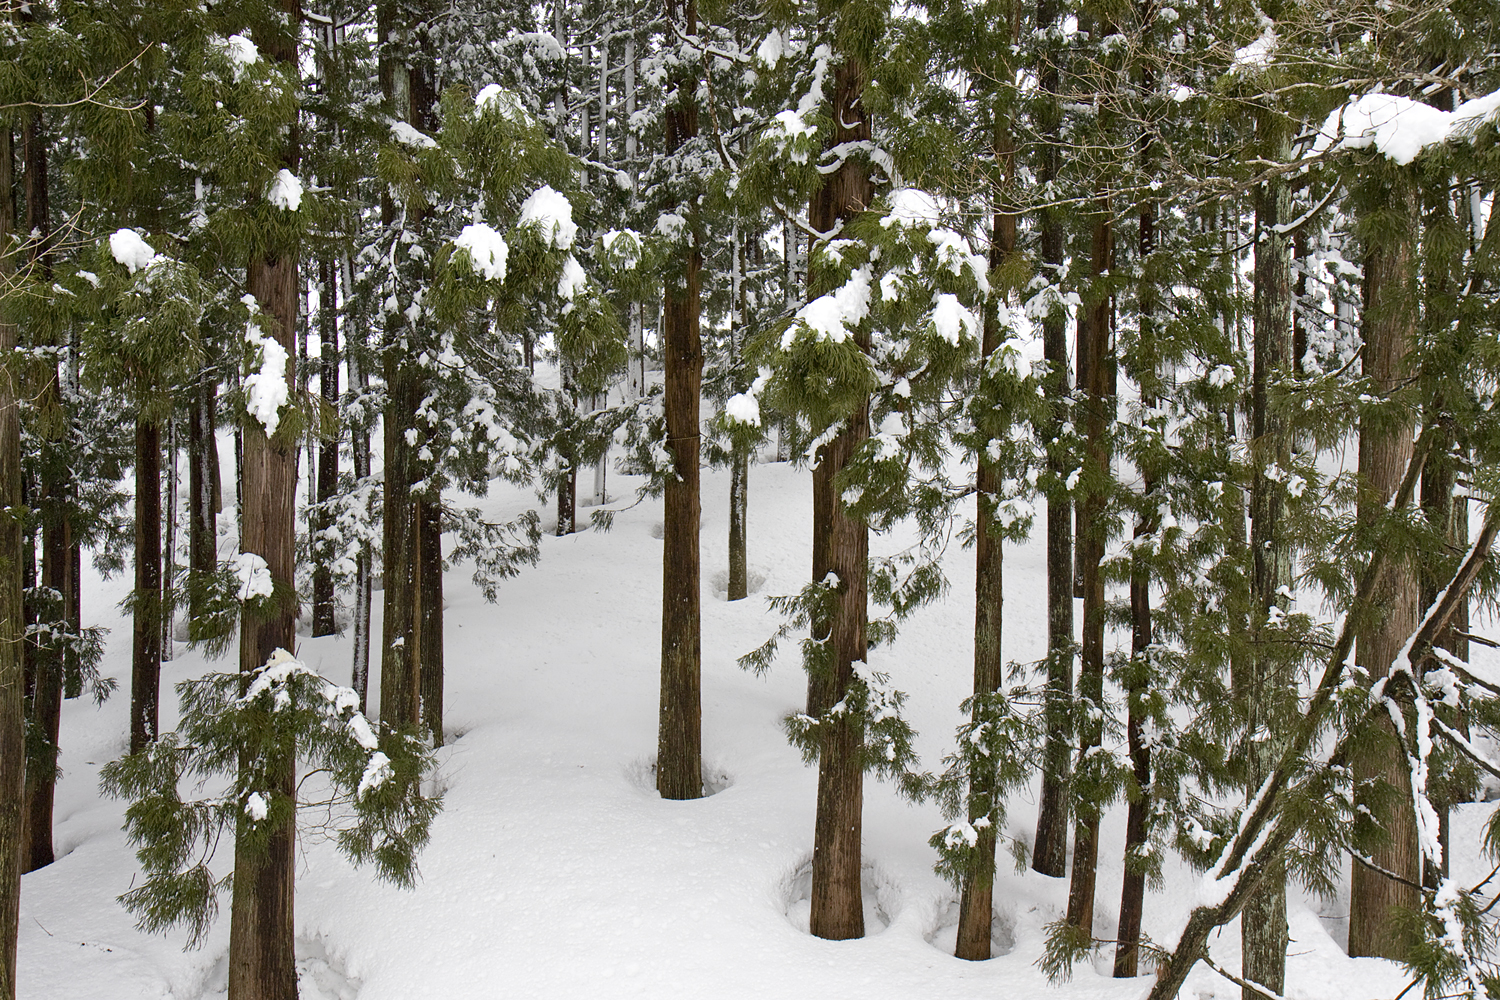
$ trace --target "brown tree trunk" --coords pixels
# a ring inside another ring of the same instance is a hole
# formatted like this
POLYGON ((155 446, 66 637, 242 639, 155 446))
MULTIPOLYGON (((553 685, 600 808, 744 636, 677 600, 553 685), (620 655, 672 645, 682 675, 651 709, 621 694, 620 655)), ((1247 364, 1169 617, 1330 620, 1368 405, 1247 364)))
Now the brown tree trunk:
MULTIPOLYGON (((1079 562, 1082 573, 1083 624, 1078 691, 1081 721, 1079 728, 1079 769, 1084 766, 1087 756, 1102 744, 1102 714, 1104 710, 1104 668, 1105 592, 1102 565, 1107 537, 1107 481, 1111 474, 1111 456, 1108 436, 1115 409, 1115 364, 1111 349, 1112 297, 1095 291, 1079 316, 1077 352, 1080 384, 1084 392, 1085 421, 1084 494, 1077 508, 1079 562)), ((1101 804, 1075 797, 1076 818, 1067 921, 1083 937, 1092 937, 1096 886, 1098 839, 1101 804)), ((1095 218, 1092 241, 1093 272, 1097 280, 1113 268, 1113 229, 1107 213, 1095 218)))
MULTIPOLYGON (((1047 683, 1044 698, 1045 734, 1040 802, 1031 864, 1033 871, 1056 878, 1066 874, 1071 757, 1074 642, 1072 501, 1062 490, 1053 490, 1047 497, 1047 683)), ((1066 415, 1070 367, 1064 315, 1057 311, 1042 319, 1044 356, 1049 369, 1044 389, 1053 418, 1043 435, 1050 442, 1056 438, 1066 415)), ((1039 72, 1039 89, 1046 98, 1039 103, 1039 123, 1044 139, 1040 151, 1039 180, 1045 185, 1060 176, 1060 70, 1056 57, 1045 60, 1039 72)), ((1064 221, 1058 208, 1044 208, 1038 214, 1041 261, 1050 281, 1061 280, 1064 257, 1064 221)), ((1048 448, 1049 473, 1060 483, 1071 473, 1064 451, 1054 445, 1048 448)), ((1036 16, 1038 25, 1055 26, 1061 14, 1057 0, 1038 0, 1036 16)))
POLYGON ((442 525, 440 504, 434 498, 424 497, 418 504, 418 534, 419 556, 417 563, 420 592, 420 619, 419 637, 421 714, 423 724, 432 736, 434 746, 442 746, 444 741, 444 664, 442 548, 442 525))
MULTIPOLYGON (((810 930, 815 936, 836 940, 863 937, 864 929, 860 880, 863 772, 863 720, 848 712, 827 721, 821 746, 812 879, 810 930)), ((828 496, 827 570, 837 577, 837 600, 830 624, 828 643, 831 676, 830 705, 844 698, 853 676, 853 662, 866 660, 868 560, 868 526, 848 513, 840 496, 828 496)), ((869 205, 874 189, 866 167, 851 160, 826 178, 810 205, 810 224, 820 232, 828 232, 869 205)), ((868 71, 855 57, 848 57, 835 71, 831 110, 835 125, 831 145, 869 140, 872 134, 869 114, 861 102, 868 71)), ((860 402, 822 453, 829 489, 857 449, 869 438, 869 397, 860 402)), ((860 350, 870 350, 870 333, 862 329, 853 337, 860 350)))
MULTIPOLYGON (((246 833, 247 818, 242 814, 237 825, 228 969, 229 1000, 296 1000, 298 994, 293 917, 296 824, 294 813, 257 844, 246 833)), ((295 594, 295 499, 298 476, 296 445, 284 433, 269 441, 260 423, 251 420, 244 425, 241 551, 262 556, 278 593, 267 611, 244 610, 241 621, 240 668, 246 684, 250 673, 264 665, 277 649, 295 650, 295 624, 299 609, 295 594)), ((284 249, 280 254, 255 257, 248 265, 247 288, 274 323, 273 335, 290 357, 294 357, 298 312, 299 268, 295 249, 284 249)), ((295 759, 289 747, 285 756, 267 760, 240 759, 241 774, 255 773, 271 792, 295 800, 295 759)), ((254 40, 268 59, 295 67, 297 63, 296 35, 278 27, 255 32, 254 40)), ((295 172, 299 161, 295 125, 281 154, 282 165, 295 172)), ((299 0, 281 0, 294 26, 298 23, 299 0)), ((298 384, 291 363, 285 375, 290 390, 298 384)))
MULTIPOLYGON (((829 446, 825 444, 817 449, 814 466, 811 471, 812 507, 811 561, 813 582, 820 583, 826 579, 831 568, 830 545, 833 511, 836 499, 833 483, 829 446)), ((812 718, 817 718, 835 703, 833 678, 830 666, 825 656, 809 672, 805 713, 812 718)), ((826 645, 832 624, 825 614, 813 614, 810 626, 811 638, 826 645)))
POLYGON ((158 736, 161 649, 160 607, 161 595, 161 505, 160 472, 161 450, 159 425, 154 421, 138 417, 136 425, 135 470, 135 584, 132 616, 133 626, 130 752, 137 753, 158 736))
MULTIPOLYGON (((0 1000, 15 1000, 21 864, 25 752, 21 647, 24 631, 21 577, 22 547, 20 521, 14 518, 0 518, 0 1000)), ((21 474, 20 435, 16 372, 12 366, 17 345, 17 327, 8 320, 6 302, 0 298, 0 508, 18 509, 21 504, 21 474)), ((13 260, 9 252, 14 217, 12 133, 8 124, 0 123, 0 282, 14 274, 13 260)))
MULTIPOLYGON (((202 580, 215 571, 217 562, 217 510, 214 493, 214 467, 217 456, 214 448, 216 375, 210 366, 205 366, 194 389, 188 417, 189 431, 189 573, 191 579, 202 580)), ((201 613, 201 587, 189 587, 189 617, 195 620, 201 613)))
MULTIPOLYGON (((680 280, 668 279, 663 302, 662 334, 667 435, 674 462, 675 478, 667 482, 664 498, 662 644, 657 781, 658 793, 668 799, 692 799, 702 796, 701 755, 701 645, 699 411, 703 357, 700 333, 700 255, 695 236, 683 259, 680 280)), ((674 79, 674 93, 669 93, 666 114, 666 146, 669 154, 699 134, 694 79, 688 75, 674 79)), ((696 2, 668 0, 665 15, 691 35, 696 32, 696 2)))
POLYGON ((731 601, 742 600, 748 596, 747 540, 746 535, 749 454, 747 450, 737 449, 732 456, 730 474, 727 600, 731 601))
MULTIPOLYGON (((1408 373, 1407 354, 1414 341, 1418 321, 1417 272, 1417 200, 1415 179, 1407 169, 1390 169, 1383 199, 1383 214, 1400 222, 1383 224, 1377 237, 1369 239, 1364 268, 1365 292, 1363 370, 1376 394, 1399 391, 1408 373)), ((1375 865, 1415 884, 1421 879, 1420 856, 1412 811, 1410 777, 1391 724, 1382 717, 1386 745, 1354 760, 1357 804, 1363 804, 1384 833, 1370 853, 1375 865), (1395 800, 1383 806, 1368 801, 1358 786, 1383 780, 1396 791, 1395 800)), ((1355 862, 1351 881, 1349 955, 1406 959, 1411 942, 1398 928, 1395 910, 1415 911, 1421 903, 1418 889, 1355 862)), ((1374 680, 1384 677, 1418 622, 1418 585, 1412 560, 1405 556, 1389 560, 1379 582, 1374 602, 1380 619, 1359 631, 1356 660, 1374 680)), ((1413 453, 1413 424, 1410 417, 1386 418, 1360 426, 1359 470, 1364 486, 1357 515, 1366 526, 1377 520, 1401 481, 1413 453)))
MULTIPOLYGON (((338 292, 333 259, 326 257, 319 262, 320 297, 319 304, 320 360, 320 387, 323 404, 331 414, 337 412, 339 392, 339 375, 338 333, 336 317, 338 292)), ((312 577, 313 595, 312 633, 314 637, 332 635, 336 630, 333 576, 325 556, 315 560, 312 577)), ((325 434, 320 449, 317 471, 317 501, 326 505, 337 491, 339 438, 337 434, 325 434)), ((315 520, 314 531, 327 531, 333 522, 325 508, 315 520)))
POLYGON ((405 440, 403 425, 414 410, 415 400, 405 368, 393 345, 387 348, 385 362, 388 401, 384 421, 384 445, 385 455, 383 529, 383 634, 380 682, 380 720, 392 726, 415 724, 419 719, 420 693, 420 652, 414 640, 419 616, 420 595, 417 581, 418 531, 415 500, 410 489, 413 450, 405 440))
MULTIPOLYGON (((980 696, 998 691, 1003 683, 1003 542, 995 536, 997 500, 1003 489, 1002 470, 989 461, 985 449, 980 449, 976 474, 976 575, 974 645, 974 695, 980 696)), ((993 888, 998 830, 989 821, 978 826, 973 862, 961 887, 955 956, 967 960, 988 960, 992 953, 993 888)), ((992 273, 998 272, 1016 248, 1017 217, 1007 211, 1014 160, 1014 147, 1007 120, 997 120, 993 145, 997 163, 1005 173, 996 185, 989 265, 992 273)), ((993 760, 971 770, 968 813, 970 822, 990 816, 997 791, 993 760)), ((1003 342, 998 310, 1011 290, 1004 285, 994 289, 985 309, 979 368, 983 373, 1003 342)), ((1013 39, 1020 25, 1013 4, 1008 19, 1013 39)), ((1009 427, 991 428, 990 441, 997 440, 1009 427)), ((980 721, 981 707, 975 705, 974 721, 980 721)))
MULTIPOLYGON (((354 600, 353 647, 351 683, 360 699, 360 711, 368 715, 368 695, 372 606, 373 602, 373 554, 371 545, 365 541, 360 547, 356 560, 356 576, 354 600)), ((371 442, 368 426, 351 427, 351 444, 353 472, 356 479, 362 481, 371 475, 371 442)), ((364 369, 365 352, 356 353, 350 350, 350 380, 361 393, 368 389, 368 378, 364 369)), ((346 276, 351 272, 346 259, 344 263, 346 276)))

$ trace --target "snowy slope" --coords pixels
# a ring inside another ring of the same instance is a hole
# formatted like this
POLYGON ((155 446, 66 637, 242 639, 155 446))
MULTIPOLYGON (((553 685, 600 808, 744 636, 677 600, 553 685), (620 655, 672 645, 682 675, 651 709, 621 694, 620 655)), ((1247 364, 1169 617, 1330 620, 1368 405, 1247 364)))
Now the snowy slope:
MULTIPOLYGON (((703 729, 706 773, 718 793, 695 803, 665 802, 654 793, 649 767, 655 750, 660 608, 660 502, 645 503, 619 514, 612 533, 545 538, 541 564, 503 587, 498 605, 485 604, 459 566, 447 578, 448 745, 439 754, 447 799, 412 893, 376 884, 368 872, 353 870, 313 828, 302 832, 297 902, 304 1000, 465 1000, 469 998, 795 998, 1141 997, 1150 981, 1107 979, 1112 953, 1055 988, 1037 971, 1045 925, 1064 910, 1066 883, 1001 866, 995 941, 1009 952, 985 963, 953 959, 954 892, 934 875, 927 837, 943 823, 934 805, 910 806, 872 779, 866 785, 864 824, 869 937, 835 944, 808 936, 806 901, 816 779, 779 732, 780 719, 803 701, 805 678, 787 653, 764 680, 744 673, 733 662, 774 630, 762 597, 800 588, 809 570, 808 472, 770 463, 752 467, 750 490, 750 566, 759 592, 734 605, 723 601, 728 480, 724 472, 704 473, 703 729)), ((138 871, 119 827, 123 808, 95 795, 98 766, 126 749, 126 699, 123 693, 102 708, 68 701, 63 715, 56 864, 23 879, 20 983, 23 1000, 195 1000, 223 995, 229 902, 203 950, 183 953, 181 938, 141 935, 115 900, 138 871)), ((880 663, 906 693, 924 764, 937 767, 972 681, 972 552, 949 549, 950 596, 909 623, 880 663)), ((1407 982, 1394 964, 1342 956, 1343 904, 1295 898, 1287 997, 1317 1000, 1393 997, 1407 982)), ((1031 545, 1006 550, 1006 656, 1025 661, 1043 653, 1043 550, 1031 545)), ((129 623, 113 608, 128 582, 86 583, 85 617, 113 629, 104 671, 129 682, 129 623)), ((1113 934, 1121 871, 1123 809, 1105 817, 1096 934, 1113 934)), ((1169 866, 1167 891, 1147 897, 1146 931, 1169 944, 1185 917, 1194 874, 1169 866)), ((348 637, 302 640, 299 656, 337 681, 348 683, 348 637)), ((1478 805, 1454 824, 1462 877, 1477 869, 1478 805)), ((1182 996, 1237 998, 1240 990, 1200 966, 1182 996)), ((536 504, 534 495, 505 487, 485 503, 488 513, 505 518, 536 504)), ((207 668, 201 656, 182 652, 164 671, 167 685, 207 668)), ((1238 968, 1238 927, 1230 926, 1213 945, 1220 962, 1238 968)), ((1027 799, 1010 805, 1012 830, 1029 836, 1035 805, 1027 799)), ((892 551, 911 539, 875 539, 875 552, 892 551)), ((625 492, 636 481, 612 475, 611 492, 625 492)), ((176 721, 166 697, 163 725, 176 721)))

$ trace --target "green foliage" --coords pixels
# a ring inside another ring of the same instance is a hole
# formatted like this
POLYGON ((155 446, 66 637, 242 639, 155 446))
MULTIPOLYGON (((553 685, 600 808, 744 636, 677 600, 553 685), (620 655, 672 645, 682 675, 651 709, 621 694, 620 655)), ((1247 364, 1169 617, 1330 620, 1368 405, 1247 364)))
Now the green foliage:
POLYGON ((190 947, 200 944, 217 913, 217 898, 233 876, 215 877, 210 864, 224 835, 263 849, 271 833, 295 823, 301 796, 312 794, 333 818, 339 846, 354 863, 372 863, 379 877, 406 888, 415 884, 417 855, 428 840, 430 825, 441 805, 441 796, 424 794, 420 785, 432 769, 431 749, 418 731, 374 730, 358 709, 358 695, 316 674, 282 650, 250 674, 214 673, 176 685, 182 708, 181 726, 140 751, 104 766, 100 782, 105 793, 128 800, 126 830, 144 870, 146 881, 120 898, 145 930, 158 933, 180 924, 188 930, 190 947), (324 787, 304 790, 305 781, 288 797, 274 775, 300 759, 326 778, 324 787), (184 797, 184 787, 202 789, 206 779, 230 778, 226 791, 205 797, 184 797))

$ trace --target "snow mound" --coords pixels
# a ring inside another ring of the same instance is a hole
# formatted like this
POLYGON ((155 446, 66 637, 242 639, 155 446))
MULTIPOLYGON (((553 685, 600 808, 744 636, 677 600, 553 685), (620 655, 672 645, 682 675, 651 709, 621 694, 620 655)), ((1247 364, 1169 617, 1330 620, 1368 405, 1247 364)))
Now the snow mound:
POLYGON ((127 268, 128 272, 132 275, 156 262, 159 258, 155 251, 147 244, 141 234, 135 229, 123 228, 110 235, 109 242, 111 253, 116 261, 127 268))
POLYGON ((538 225, 544 238, 555 248, 565 250, 572 247, 577 233, 577 225, 573 222, 571 204, 565 196, 546 184, 529 196, 521 206, 519 224, 523 226, 534 223, 538 225))

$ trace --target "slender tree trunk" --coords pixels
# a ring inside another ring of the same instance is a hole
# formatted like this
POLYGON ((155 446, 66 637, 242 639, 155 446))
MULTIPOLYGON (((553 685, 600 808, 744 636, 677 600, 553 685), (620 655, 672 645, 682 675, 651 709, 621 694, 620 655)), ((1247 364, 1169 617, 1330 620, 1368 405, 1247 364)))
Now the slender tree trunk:
MULTIPOLYGON (((0 1000, 15 1000, 17 991, 17 950, 22 842, 25 751, 23 705, 23 672, 21 652, 24 629, 21 578, 22 547, 20 519, 0 517, 0 1000)), ((0 508, 18 509, 21 505, 21 464, 19 414, 16 373, 12 366, 17 345, 17 327, 8 319, 6 302, 0 298, 0 508)), ((13 141, 9 123, 0 123, 0 282, 14 274, 13 259, 9 253, 15 209, 13 194, 13 141)))
MULTIPOLYGON (((747 492, 750 454, 748 449, 735 445, 732 452, 730 466, 727 601, 743 600, 748 594, 748 577, 746 537, 747 492)), ((744 310, 740 229, 736 221, 733 232, 731 298, 733 305, 730 330, 731 364, 738 368, 742 362, 744 310)))
MULTIPOLYGON (((1282 526, 1284 505, 1281 485, 1264 472, 1274 464, 1285 466, 1291 457, 1286 421, 1269 405, 1270 383, 1288 377, 1293 357, 1290 240, 1276 228, 1290 220, 1289 189, 1281 177, 1262 183, 1255 195, 1257 240, 1255 248, 1254 333, 1250 425, 1255 472, 1251 484, 1251 664, 1236 693, 1245 702, 1247 745, 1246 795, 1253 798, 1283 749, 1277 735, 1295 709, 1296 681, 1277 644, 1265 635, 1272 609, 1287 603, 1280 593, 1293 585, 1291 551, 1282 526)), ((1286 949, 1289 940, 1284 866, 1276 866, 1247 901, 1242 918, 1242 977, 1279 995, 1284 987, 1286 949)), ((1291 157, 1285 126, 1266 110, 1257 118, 1267 155, 1279 160, 1291 157)), ((1262 1000, 1259 990, 1243 988, 1243 1000, 1262 1000)))
MULTIPOLYGON (((189 579, 202 580, 215 571, 217 562, 217 512, 214 495, 214 465, 217 453, 212 447, 215 431, 215 412, 216 378, 213 367, 206 364, 194 389, 188 418, 189 428, 189 579)), ((202 612, 200 587, 189 586, 189 617, 196 620, 202 612)))
POLYGON ((161 512, 160 467, 161 453, 159 424, 139 417, 136 422, 135 473, 135 587, 132 612, 133 628, 130 745, 131 753, 138 752, 157 738, 158 730, 161 649, 160 607, 161 595, 161 512))
MULTIPOLYGON (((1045 725, 1041 792, 1031 869, 1041 874, 1061 878, 1066 872, 1067 857, 1068 789, 1071 765, 1074 640, 1072 502, 1063 490, 1052 490, 1047 497, 1047 677, 1043 714, 1045 725)), ((1048 373, 1044 388, 1052 419, 1043 436, 1050 442, 1056 439, 1066 418, 1069 392, 1069 356, 1064 315, 1057 310, 1043 319, 1043 344, 1048 373)), ((1039 123, 1044 140, 1040 150, 1039 180, 1045 185, 1060 177, 1060 106, 1057 95, 1062 82, 1056 51, 1039 68, 1039 87, 1045 98, 1039 105, 1039 123)), ((1038 221, 1042 265, 1049 281, 1061 280, 1064 257, 1064 220, 1058 208, 1041 209, 1038 221)), ((1064 450, 1054 445, 1048 448, 1048 469, 1057 482, 1066 481, 1070 473, 1064 450)), ((1054 26, 1061 16, 1057 0, 1038 0, 1036 15, 1039 26, 1054 26)))
MULTIPOLYGON (((353 655, 351 682, 360 699, 360 712, 367 713, 370 657, 371 617, 373 598, 373 551, 368 541, 363 541, 356 557, 356 576, 354 600, 353 655)), ((366 482, 371 474, 371 443, 369 428, 362 424, 351 429, 351 445, 354 475, 357 481, 366 482)), ((368 389, 368 377, 364 368, 365 351, 357 353, 349 351, 351 384, 363 395, 368 389)), ((343 263, 346 278, 351 279, 346 287, 352 287, 352 269, 346 257, 343 263)))
POLYGON ((162 629, 161 649, 163 663, 174 659, 174 608, 176 597, 176 552, 179 474, 177 422, 174 416, 165 423, 165 452, 167 461, 164 509, 163 574, 161 625, 162 629))
MULTIPOLYGON (((248 819, 241 814, 237 825, 229 955, 229 1000, 297 1000, 293 915, 296 825, 294 813, 262 838, 248 836, 248 819)), ((295 593, 295 503, 298 474, 297 447, 283 435, 269 441, 260 423, 251 421, 245 424, 241 550, 263 557, 276 589, 289 596, 263 612, 246 607, 241 620, 240 663, 243 683, 279 649, 294 651, 297 608, 295 593)), ((294 355, 298 316, 299 267, 295 250, 257 257, 248 263, 247 288, 274 323, 273 335, 290 357, 294 355)), ((296 763, 289 747, 283 756, 268 760, 240 759, 240 772, 258 774, 272 793, 295 800, 296 763)), ((296 35, 275 27, 256 31, 254 40, 268 59, 297 66, 296 35)), ((295 172, 299 160, 295 124, 289 123, 290 137, 281 154, 282 165, 295 172)), ((281 0, 294 26, 300 11, 299 0, 281 0)), ((285 374, 289 391, 299 384, 290 364, 285 374)))
MULTIPOLYGON (((1003 683, 1003 541, 995 535, 998 498, 1003 488, 1002 472, 982 448, 976 466, 976 573, 974 651, 974 695, 980 696, 998 691, 1003 683)), ((998 831, 992 823, 976 824, 978 837, 970 870, 966 874, 961 890, 955 956, 967 960, 988 960, 992 952, 993 886, 998 831)), ((993 147, 998 167, 1005 172, 996 184, 989 264, 991 273, 998 273, 1017 246, 1017 216, 1009 211, 1014 165, 1014 145, 1007 117, 1000 113, 998 106, 993 147)), ((968 812, 970 822, 990 816, 997 791, 993 762, 986 758, 970 775, 968 812)), ((998 310, 1011 291, 1003 285, 994 289, 985 309, 979 368, 984 373, 1003 342, 998 310)), ((1012 4, 1006 14, 1012 40, 1019 29, 1018 4, 1012 4)), ((1009 426, 989 428, 989 441, 999 440, 1009 426)), ((1008 61, 1003 61, 999 79, 1007 80, 1010 70, 1008 61)), ((981 707, 974 706, 974 722, 980 722, 981 707)))
MULTIPOLYGON (((320 297, 319 303, 320 361, 320 387, 323 403, 330 413, 337 411, 339 394, 339 353, 337 319, 338 295, 335 264, 332 258, 326 257, 319 262, 320 297)), ((317 636, 333 635, 336 631, 333 577, 326 553, 319 557, 314 546, 312 635, 317 636)), ((337 490, 339 435, 325 433, 318 460, 317 499, 320 504, 329 504, 337 490)), ((332 520, 325 506, 315 519, 314 532, 325 532, 332 526, 332 520)))
MULTIPOLYGON (((1417 293, 1417 196, 1414 176, 1406 169, 1389 169, 1379 202, 1385 219, 1377 236, 1368 241, 1364 267, 1365 295, 1363 369, 1373 392, 1387 393, 1400 390, 1408 373, 1407 354, 1415 338, 1419 309, 1417 293)), ((1415 884, 1421 876, 1409 774, 1390 722, 1383 719, 1387 744, 1354 760, 1357 806, 1364 805, 1383 832, 1370 854, 1376 865, 1415 884), (1383 805, 1368 800, 1360 786, 1382 780, 1396 791, 1395 799, 1383 805)), ((1351 881, 1349 954, 1404 960, 1411 943, 1394 918, 1396 909, 1415 911, 1421 902, 1417 889, 1355 862, 1351 881)), ((1409 557, 1389 560, 1377 586, 1376 603, 1384 612, 1381 620, 1359 631, 1356 660, 1374 680, 1385 676, 1418 621, 1418 583, 1409 557)), ((1365 488, 1360 497, 1358 517, 1366 526, 1378 518, 1402 479, 1413 452, 1413 426, 1410 417, 1385 418, 1360 426, 1359 469, 1365 488)))
MULTIPOLYGON (((813 861, 810 927, 812 935, 835 940, 863 937, 864 929, 861 888, 861 850, 864 723, 852 711, 827 720, 821 747, 813 861)), ((829 627, 830 705, 844 698, 853 676, 853 663, 867 659, 868 526, 847 512, 841 497, 833 494, 832 483, 869 435, 869 397, 858 404, 823 453, 819 466, 828 488, 826 570, 837 577, 837 600, 829 627)), ((848 160, 826 179, 811 201, 810 220, 814 229, 826 233, 870 204, 874 188, 865 166, 848 160)), ((848 57, 835 70, 831 107, 834 131, 829 144, 868 141, 872 135, 869 114, 861 103, 868 72, 856 57, 848 57)), ((869 330, 859 330, 853 339, 861 350, 870 350, 869 330)))
MULTIPOLYGON (((817 448, 815 464, 811 471, 812 501, 811 550, 812 580, 817 583, 826 580, 831 569, 830 543, 836 498, 832 478, 833 472, 829 446, 825 444, 817 448)), ((835 703, 833 678, 830 664, 825 656, 809 673, 805 714, 816 719, 835 703)), ((813 614, 810 626, 811 639, 826 644, 832 625, 825 614, 813 614)))
MULTIPOLYGON (((703 358, 700 331, 700 255, 695 236, 681 263, 681 274, 668 277, 663 304, 663 343, 667 439, 674 458, 675 478, 666 484, 664 502, 662 651, 657 786, 663 798, 690 799, 702 796, 701 755, 701 646, 699 409, 703 358)), ((698 135, 695 79, 680 76, 674 80, 667 104, 666 146, 669 155, 698 135)), ((696 0, 667 0, 666 17, 691 35, 696 32, 696 0)))
POLYGON ((444 705, 444 639, 441 505, 433 498, 425 497, 419 502, 418 523, 420 608, 419 653, 422 667, 420 677, 422 722, 431 735, 435 746, 444 745, 443 709, 444 705))
MULTIPOLYGON (((1104 670, 1105 592, 1102 565, 1107 537, 1107 482, 1111 474, 1109 431, 1115 412, 1115 364, 1111 349, 1112 297, 1095 291, 1079 316, 1077 352, 1080 384, 1084 391, 1085 423, 1084 494, 1077 513, 1079 560, 1082 572, 1083 626, 1078 689, 1080 712, 1078 769, 1084 769, 1088 756, 1102 744, 1104 700, 1104 670)), ((1092 937, 1095 902, 1099 827, 1102 804, 1075 797, 1075 833, 1067 921, 1084 937, 1092 937)), ((1093 271, 1096 279, 1112 270, 1114 231, 1104 204, 1094 223, 1092 242, 1093 271)))

